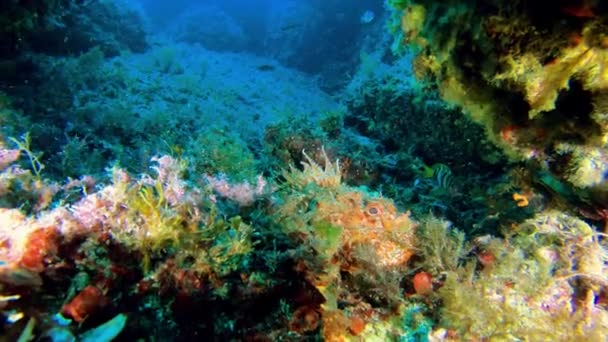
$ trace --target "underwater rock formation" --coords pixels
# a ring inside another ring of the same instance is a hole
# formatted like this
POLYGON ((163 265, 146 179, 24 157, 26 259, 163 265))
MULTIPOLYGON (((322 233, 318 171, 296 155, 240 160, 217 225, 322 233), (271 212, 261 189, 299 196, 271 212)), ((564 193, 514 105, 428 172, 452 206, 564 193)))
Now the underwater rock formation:
POLYGON ((220 8, 214 5, 196 5, 189 8, 186 13, 181 14, 181 17, 172 24, 169 32, 174 36, 176 41, 191 43, 197 43, 210 50, 221 51, 242 51, 249 44, 251 39, 238 22, 220 8))
POLYGON ((389 1, 395 10, 394 28, 397 36, 397 44, 413 44, 418 53, 413 63, 416 77, 432 84, 448 102, 458 105, 471 118, 483 125, 489 139, 502 148, 514 160, 531 160, 576 187, 602 192, 599 202, 605 199, 605 175, 608 170, 608 151, 605 147, 608 135, 608 122, 605 113, 608 84, 608 37, 605 32, 608 22, 608 8, 600 1, 561 1, 549 6, 537 2, 471 1, 394 1, 389 1))
POLYGON ((31 1, 26 5, 9 2, 4 2, 0 8, 3 33, 0 37, 4 50, 0 52, 0 56, 6 58, 13 58, 25 52, 38 52, 56 55, 73 55, 85 52, 98 45, 107 56, 115 56, 122 50, 141 52, 148 46, 143 28, 142 17, 132 8, 128 6, 121 6, 117 3, 92 1, 83 3, 68 1, 31 1))

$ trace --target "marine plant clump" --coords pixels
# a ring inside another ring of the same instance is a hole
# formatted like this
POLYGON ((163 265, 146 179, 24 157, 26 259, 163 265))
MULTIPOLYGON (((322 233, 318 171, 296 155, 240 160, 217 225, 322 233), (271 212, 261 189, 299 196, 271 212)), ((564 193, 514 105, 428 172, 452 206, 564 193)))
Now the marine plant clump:
POLYGON ((31 148, 31 136, 27 133, 20 138, 11 138, 10 141, 15 148, 8 148, 7 144, 0 141, 0 202, 5 207, 19 207, 26 212, 38 212, 47 208, 51 203, 55 195, 61 190, 58 184, 42 181, 42 173, 44 166, 41 161, 41 154, 33 152, 31 148))
MULTIPOLYGON (((186 167, 183 162, 168 156, 154 158, 154 173, 135 180, 123 170, 116 168, 112 169, 112 183, 85 195, 70 206, 60 205, 33 217, 26 217, 17 209, 3 209, 0 215, 3 223, 0 234, 1 247, 0 288, 3 297, 17 298, 2 309, 4 313, 13 312, 20 317, 25 317, 35 310, 42 316, 34 318, 39 324, 36 330, 77 334, 83 331, 75 326, 59 328, 50 316, 57 313, 69 322, 85 323, 102 318, 109 312, 118 314, 124 309, 115 299, 136 295, 144 300, 154 294, 163 300, 158 305, 176 295, 198 297, 225 298, 235 285, 222 279, 233 277, 240 270, 248 270, 250 257, 254 250, 254 228, 239 217, 219 217, 214 203, 198 187, 187 184, 182 175, 186 167), (46 292, 49 287, 56 288, 52 293, 46 292), (24 294, 23 289, 37 290, 24 294)), ((6 163, 16 160, 6 149, 6 163)))
POLYGON ((373 317, 377 315, 389 315, 403 303, 400 291, 401 272, 408 269, 408 262, 414 253, 414 235, 417 224, 405 213, 399 212, 389 200, 343 184, 339 162, 331 162, 325 151, 321 149, 322 166, 305 153, 306 162, 302 162, 302 170, 293 166, 283 173, 284 182, 276 193, 280 204, 273 216, 276 224, 281 225, 289 235, 304 245, 297 269, 325 300, 318 309, 321 314, 322 334, 328 341, 354 335, 365 334, 365 328, 353 328, 353 325, 374 325, 373 317))
POLYGON ((456 270, 458 268, 466 254, 465 239, 465 234, 451 226, 450 222, 431 216, 422 220, 420 225, 416 232, 416 237, 417 255, 421 256, 417 266, 424 270, 436 275, 456 270))
POLYGON ((441 310, 441 326, 455 330, 461 339, 512 339, 591 340, 602 339, 608 329, 608 313, 599 299, 605 290, 608 249, 596 231, 581 220, 556 211, 547 211, 517 226, 511 237, 504 239, 490 237, 477 240, 478 257, 447 273, 447 277, 438 294, 443 303, 441 310))

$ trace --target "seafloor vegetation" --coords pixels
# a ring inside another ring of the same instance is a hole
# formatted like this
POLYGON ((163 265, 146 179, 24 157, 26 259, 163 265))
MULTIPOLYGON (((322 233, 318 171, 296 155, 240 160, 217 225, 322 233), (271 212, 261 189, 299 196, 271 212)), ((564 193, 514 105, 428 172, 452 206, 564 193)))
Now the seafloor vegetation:
MULTIPOLYGON (((560 0, 549 6, 541 2, 488 0, 436 1, 386 0, 387 16, 377 18, 336 56, 336 64, 307 65, 307 58, 328 56, 332 40, 311 49, 310 36, 346 31, 354 24, 302 3, 292 4, 310 25, 296 24, 275 12, 266 40, 249 37, 238 21, 219 9, 191 11, 164 35, 152 30, 140 11, 117 1, 10 1, 0 4, 1 41, 0 64, 0 329, 3 340, 98 341, 286 340, 375 341, 603 341, 608 335, 608 147, 608 7, 600 1, 560 0), (214 28, 196 26, 204 17, 214 28)), ((340 14, 359 24, 360 9, 340 14)), ((340 1, 325 1, 323 6, 338 6, 340 1)))

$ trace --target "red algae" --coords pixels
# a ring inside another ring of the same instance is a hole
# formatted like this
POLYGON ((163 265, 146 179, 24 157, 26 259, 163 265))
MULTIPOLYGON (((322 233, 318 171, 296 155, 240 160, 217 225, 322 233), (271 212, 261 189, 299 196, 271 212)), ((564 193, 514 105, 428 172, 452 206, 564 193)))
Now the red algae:
POLYGON ((20 261, 20 265, 30 270, 37 272, 43 271, 48 264, 54 259, 58 251, 59 233, 55 227, 43 227, 32 232, 28 237, 26 246, 20 261))
POLYGON ((101 290, 96 286, 88 285, 69 302, 65 305, 63 307, 61 311, 64 315, 71 318, 77 322, 82 322, 90 315, 96 312, 107 303, 107 299, 101 290))

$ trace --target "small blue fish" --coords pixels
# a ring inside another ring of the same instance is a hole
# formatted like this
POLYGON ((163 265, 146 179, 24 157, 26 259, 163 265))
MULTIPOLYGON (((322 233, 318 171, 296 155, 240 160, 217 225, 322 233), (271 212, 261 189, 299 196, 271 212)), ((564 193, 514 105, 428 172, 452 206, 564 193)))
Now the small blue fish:
POLYGON ((375 13, 369 9, 362 14, 360 18, 360 22, 363 24, 367 24, 372 22, 373 21, 375 17, 375 13))

